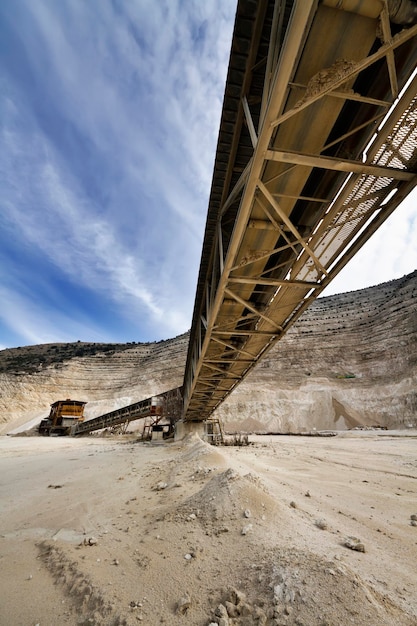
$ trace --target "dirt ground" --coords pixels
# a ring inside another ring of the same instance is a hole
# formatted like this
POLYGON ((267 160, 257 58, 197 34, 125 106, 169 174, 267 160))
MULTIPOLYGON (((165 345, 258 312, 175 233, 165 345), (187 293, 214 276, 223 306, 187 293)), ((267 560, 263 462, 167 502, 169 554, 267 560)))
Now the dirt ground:
POLYGON ((350 433, 333 437, 252 437, 249 447, 210 447, 195 435, 174 443, 138 443, 128 438, 78 438, 0 437, 0 622, 1 626, 121 625, 274 626, 413 626, 417 625, 417 505, 417 432, 399 433, 350 433))

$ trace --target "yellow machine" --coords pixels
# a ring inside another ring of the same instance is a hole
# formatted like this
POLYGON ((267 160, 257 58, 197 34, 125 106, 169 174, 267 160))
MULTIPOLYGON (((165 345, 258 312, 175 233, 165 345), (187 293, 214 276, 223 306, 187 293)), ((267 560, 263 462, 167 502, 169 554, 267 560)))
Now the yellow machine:
POLYGON ((68 435, 71 427, 84 421, 84 407, 86 402, 67 399, 57 401, 51 404, 51 410, 48 418, 42 420, 39 427, 39 433, 46 436, 53 435, 68 435))

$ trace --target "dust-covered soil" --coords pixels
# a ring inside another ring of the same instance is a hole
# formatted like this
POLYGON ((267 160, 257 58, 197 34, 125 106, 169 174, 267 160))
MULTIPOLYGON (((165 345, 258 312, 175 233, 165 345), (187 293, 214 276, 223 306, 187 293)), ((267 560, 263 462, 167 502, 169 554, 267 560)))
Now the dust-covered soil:
POLYGON ((0 624, 9 626, 118 625, 278 626, 415 626, 417 622, 417 438, 365 433, 327 438, 287 437, 259 437, 247 448, 213 448, 194 435, 180 443, 140 443, 124 438, 0 438, 0 624))

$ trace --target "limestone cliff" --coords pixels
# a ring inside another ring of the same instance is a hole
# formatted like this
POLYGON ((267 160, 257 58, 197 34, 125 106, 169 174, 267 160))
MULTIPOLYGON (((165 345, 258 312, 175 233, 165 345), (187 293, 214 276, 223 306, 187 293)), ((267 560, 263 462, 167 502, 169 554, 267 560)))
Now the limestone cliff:
MULTIPOLYGON (((231 430, 241 430, 271 432, 297 432, 315 429, 349 428, 358 424, 374 424, 401 428, 417 424, 417 271, 400 279, 362 290, 319 299, 304 314, 282 340, 275 345, 257 367, 216 412, 231 430)), ((86 416, 91 417, 181 385, 188 343, 188 333, 171 340, 156 343, 112 345, 94 344, 57 344, 0 351, 0 432, 4 433, 20 425, 39 420, 48 413, 50 402, 67 397, 87 401, 86 416)))
POLYGON ((298 432, 303 429, 321 429, 348 428, 361 424, 402 427, 417 423, 417 271, 400 279, 362 290, 319 299, 306 312, 282 340, 278 342, 256 369, 218 410, 218 415, 229 423, 229 428, 263 429, 274 432, 298 432))

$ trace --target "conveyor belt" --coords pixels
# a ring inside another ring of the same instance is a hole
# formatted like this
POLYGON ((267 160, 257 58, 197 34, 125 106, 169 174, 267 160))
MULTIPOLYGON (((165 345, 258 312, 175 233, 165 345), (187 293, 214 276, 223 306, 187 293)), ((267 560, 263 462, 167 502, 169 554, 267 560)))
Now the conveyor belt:
POLYGON ((177 388, 151 397, 80 423, 72 429, 71 435, 75 436, 106 428, 112 427, 142 418, 151 417, 157 422, 164 417, 175 421, 180 417, 182 403, 181 398, 181 389, 177 388))
MULTIPOLYGON (((312 302, 416 185, 417 105, 417 47, 416 4, 408 1, 266 0, 241 0, 238 4, 196 296, 184 382, 184 420, 198 421, 207 419, 312 302)), ((380 255, 390 255, 389 245, 380 255)))

